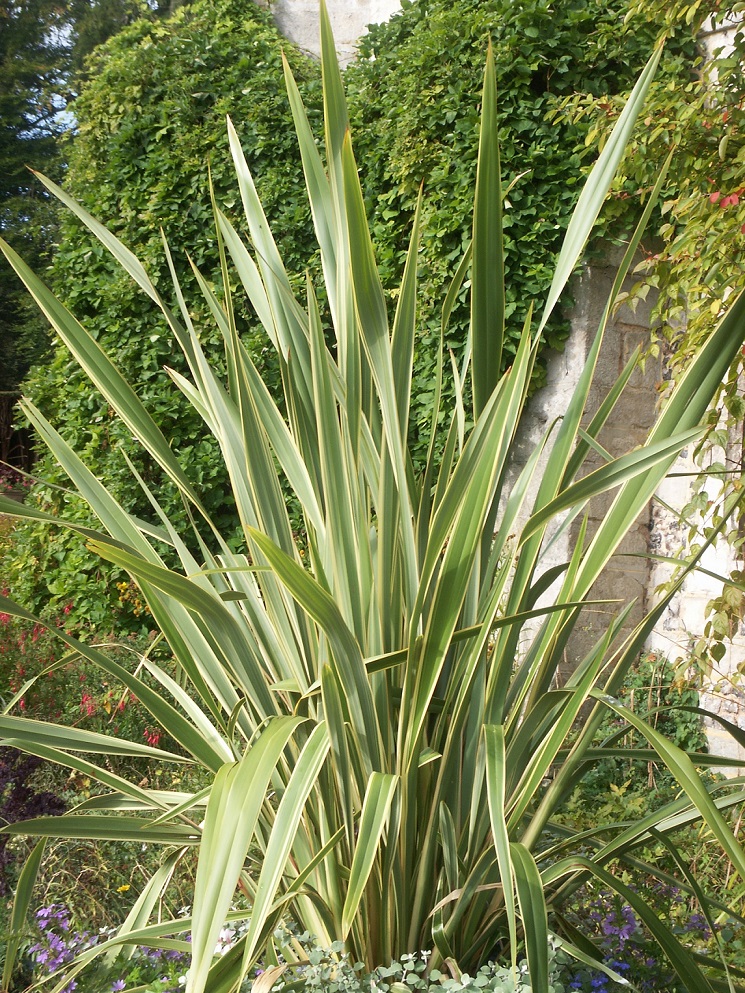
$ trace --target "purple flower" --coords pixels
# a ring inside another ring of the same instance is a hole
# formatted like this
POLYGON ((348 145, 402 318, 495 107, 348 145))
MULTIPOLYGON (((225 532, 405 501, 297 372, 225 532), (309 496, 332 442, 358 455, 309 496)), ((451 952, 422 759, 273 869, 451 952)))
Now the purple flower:
POLYGON ((111 990, 115 993, 124 990, 126 985, 125 980, 121 979, 118 979, 113 982, 111 986, 111 990))
POLYGON ((709 936, 711 932, 705 917, 699 913, 692 913, 684 928, 685 932, 699 931, 704 936, 709 936))

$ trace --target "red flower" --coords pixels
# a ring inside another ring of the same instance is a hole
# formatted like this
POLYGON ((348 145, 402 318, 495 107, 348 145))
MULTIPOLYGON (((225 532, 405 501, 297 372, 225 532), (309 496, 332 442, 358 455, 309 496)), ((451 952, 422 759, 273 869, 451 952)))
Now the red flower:
POLYGON ((88 716, 90 716, 95 713, 96 707, 95 702, 90 694, 84 693, 81 698, 80 711, 88 716))

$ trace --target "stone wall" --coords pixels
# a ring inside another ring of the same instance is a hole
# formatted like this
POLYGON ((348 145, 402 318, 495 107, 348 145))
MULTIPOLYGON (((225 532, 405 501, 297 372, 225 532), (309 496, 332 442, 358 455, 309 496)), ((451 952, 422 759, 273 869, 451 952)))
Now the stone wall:
MULTIPOLYGON (((700 471, 690 445, 681 454, 646 511, 639 517, 607 569, 591 591, 590 599, 616 599, 634 603, 626 628, 628 632, 642 619, 658 595, 655 591, 670 579, 674 566, 651 559, 652 554, 681 559, 689 553, 689 528, 680 514, 691 498, 691 481, 700 471)), ((532 398, 526 417, 522 463, 550 423, 563 412, 575 386, 595 334, 616 272, 611 252, 606 265, 589 264, 573 282, 574 305, 570 313, 571 333, 565 351, 551 356, 546 387, 532 398)), ((683 665, 696 642, 704 636, 709 601, 722 595, 722 578, 745 565, 726 540, 706 550, 699 570, 688 575, 647 642, 649 649, 683 665)), ((636 370, 598 441, 612 455, 620 455, 643 442, 656 417, 663 371, 662 361, 647 361, 644 371, 636 370)), ((649 340, 651 301, 640 304, 634 313, 624 305, 607 328, 588 405, 588 421, 638 345, 644 346, 649 340)), ((702 682, 701 706, 745 730, 745 694, 740 672, 745 672, 745 619, 731 633, 724 657, 702 682)), ((586 653, 607 626, 604 607, 585 611, 567 652, 567 670, 586 653)), ((711 752, 745 761, 745 751, 715 719, 705 721, 711 752)), ((707 458, 737 468, 743 464, 743 437, 739 433, 732 437, 727 451, 712 451, 707 458)), ((552 550, 547 566, 567 561, 577 530, 577 523, 552 550)), ((588 530, 592 535, 615 495, 611 492, 590 504, 588 530)), ((713 502, 719 494, 717 483, 709 483, 706 488, 713 502)))
MULTIPOLYGON (((687 576, 650 639, 650 647, 671 659, 684 661, 695 644, 703 635, 710 601, 721 596, 724 583, 715 576, 727 576, 735 569, 743 569, 743 563, 725 540, 705 551, 701 564, 702 569, 687 576)), ((665 556, 677 557, 687 549, 688 528, 679 515, 689 499, 689 478, 700 470, 693 460, 693 451, 689 447, 681 455, 669 476, 660 488, 652 508, 651 552, 665 556)), ((702 686, 701 706, 745 729, 745 697, 739 672, 745 665, 745 625, 742 620, 731 632, 723 659, 711 669, 702 686)), ((706 722, 711 751, 717 754, 745 759, 745 750, 713 719, 706 722)), ((729 452, 715 451, 708 458, 741 465, 743 456, 742 436, 732 439, 729 452)), ((670 579, 674 567, 664 563, 653 563, 650 576, 650 596, 654 596, 654 589, 670 579)), ((714 483, 708 483, 707 491, 711 499, 716 500, 719 487, 714 483)))
MULTIPOLYGON (((722 596, 723 582, 716 576, 727 577, 734 569, 743 569, 743 562, 725 541, 707 549, 701 563, 702 568, 687 577, 649 640, 649 647, 673 660, 686 661, 694 645, 704 634, 710 600, 722 596)), ((693 447, 684 450, 659 490, 651 508, 650 552, 664 556, 679 557, 688 552, 688 527, 679 514, 690 500, 690 481, 700 470, 693 457, 693 447)), ((741 684, 740 669, 745 667, 745 624, 742 620, 732 632, 723 658, 702 682, 701 706, 745 730, 745 695, 741 684)), ((714 719, 706 722, 710 748, 713 753, 745 760, 745 750, 714 719)), ((718 25, 709 25, 699 38, 709 56, 722 49, 726 53, 738 24, 730 19, 718 25)), ((729 449, 710 452, 707 460, 727 463, 728 468, 743 471, 743 436, 730 437, 729 449)), ((664 563, 651 562, 648 598, 653 602, 656 588, 670 580, 674 568, 664 563)), ((712 500, 716 500, 719 490, 715 483, 707 483, 707 490, 712 500)), ((734 766, 730 771, 738 775, 742 771, 734 766)))
MULTIPOLYGON (((609 250, 607 262, 587 265, 573 281, 570 288, 575 301, 570 312, 571 332, 564 351, 550 355, 546 386, 530 399, 523 424, 523 436, 515 461, 516 473, 550 424, 562 415, 574 391, 594 340, 616 275, 613 253, 609 250)), ((592 589, 590 599, 635 602, 625 629, 629 632, 643 617, 647 607, 651 565, 646 557, 650 539, 650 513, 646 510, 637 520, 605 572, 592 589), (640 554, 642 558, 627 558, 627 553, 640 554)), ((598 440, 605 450, 617 456, 642 443, 654 419, 658 383, 661 378, 660 362, 648 361, 644 370, 636 369, 598 440)), ((624 306, 613 316, 606 330, 587 407, 585 422, 589 422, 638 345, 644 345, 649 339, 649 304, 641 303, 635 312, 624 306)), ((618 604, 585 609, 567 651, 567 671, 586 653, 606 628, 609 614, 617 612, 618 604)), ((578 519, 553 545, 544 563, 547 568, 568 561, 580 524, 578 519)), ((614 491, 595 499, 588 508, 588 535, 593 534, 615 495, 614 491)), ((587 472, 601 464, 597 455, 588 461, 587 472)))

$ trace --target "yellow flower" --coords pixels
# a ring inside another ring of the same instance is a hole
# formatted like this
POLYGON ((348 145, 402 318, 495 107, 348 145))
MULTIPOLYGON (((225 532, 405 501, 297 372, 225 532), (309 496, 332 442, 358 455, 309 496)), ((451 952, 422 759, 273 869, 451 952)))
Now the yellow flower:
POLYGON ((126 892, 130 889, 130 885, 129 884, 125 884, 117 888, 117 892, 122 893, 126 892))

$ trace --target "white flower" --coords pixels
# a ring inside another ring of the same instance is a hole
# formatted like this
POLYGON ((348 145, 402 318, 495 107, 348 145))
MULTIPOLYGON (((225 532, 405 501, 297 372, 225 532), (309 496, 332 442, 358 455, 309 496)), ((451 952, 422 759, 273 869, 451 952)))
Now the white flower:
POLYGON ((236 934, 234 929, 226 926, 221 929, 219 936, 217 945, 214 954, 221 956, 227 953, 233 945, 236 934))

